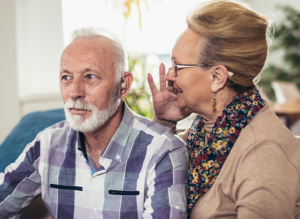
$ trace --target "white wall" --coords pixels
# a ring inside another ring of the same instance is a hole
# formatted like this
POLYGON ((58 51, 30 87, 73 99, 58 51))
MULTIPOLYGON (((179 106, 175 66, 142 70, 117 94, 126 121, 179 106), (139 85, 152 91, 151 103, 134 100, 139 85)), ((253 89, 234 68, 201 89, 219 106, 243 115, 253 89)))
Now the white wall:
POLYGON ((16 40, 16 33, 15 4, 15 0, 0 0, 0 28, 1 32, 0 49, 0 95, 0 144, 6 136, 13 128, 17 123, 20 117, 19 108, 18 92, 17 81, 17 63, 16 40))
POLYGON ((32 111, 43 110, 63 107, 63 103, 59 95, 59 66, 60 58, 63 48, 63 37, 61 0, 0 0, 0 28, 1 32, 0 39, 0 65, 1 71, 0 76, 0 89, 1 93, 0 100, 0 144, 23 115, 32 111), (43 100, 37 104, 36 99, 43 100), (28 97, 35 94, 34 98, 28 97))
POLYGON ((61 0, 17 0, 16 10, 17 26, 17 43, 18 63, 19 95, 24 96, 40 94, 59 93, 59 68, 60 56, 64 47, 63 42, 62 12, 61 5, 61 0))

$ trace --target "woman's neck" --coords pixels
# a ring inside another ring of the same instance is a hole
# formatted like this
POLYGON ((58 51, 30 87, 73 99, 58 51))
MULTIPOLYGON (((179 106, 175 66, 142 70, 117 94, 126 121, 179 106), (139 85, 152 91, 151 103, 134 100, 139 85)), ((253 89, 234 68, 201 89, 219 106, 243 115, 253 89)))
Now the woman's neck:
POLYGON ((221 90, 215 94, 216 102, 216 107, 214 110, 212 107, 212 100, 210 103, 206 103, 205 105, 200 103, 198 107, 198 110, 195 110, 195 112, 207 121, 216 121, 217 119, 228 105, 229 105, 238 94, 226 86, 221 90))

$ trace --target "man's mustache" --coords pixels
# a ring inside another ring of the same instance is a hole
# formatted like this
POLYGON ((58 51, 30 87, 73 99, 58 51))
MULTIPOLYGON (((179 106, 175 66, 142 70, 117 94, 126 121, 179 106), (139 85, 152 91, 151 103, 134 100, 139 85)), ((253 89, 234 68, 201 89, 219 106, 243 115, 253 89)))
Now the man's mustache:
POLYGON ((74 100, 70 98, 66 101, 65 106, 65 108, 69 109, 72 108, 83 110, 92 111, 93 109, 93 108, 92 104, 89 103, 83 100, 75 100, 74 102, 74 100))

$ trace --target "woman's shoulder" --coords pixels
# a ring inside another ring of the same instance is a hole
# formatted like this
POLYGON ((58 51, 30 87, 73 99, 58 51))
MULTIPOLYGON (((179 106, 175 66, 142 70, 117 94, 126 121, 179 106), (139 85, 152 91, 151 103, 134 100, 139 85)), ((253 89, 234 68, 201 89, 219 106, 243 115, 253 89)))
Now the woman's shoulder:
POLYGON ((290 131, 283 123, 274 112, 270 107, 268 103, 266 103, 268 104, 257 113, 243 131, 247 132, 252 135, 253 138, 257 141, 271 141, 278 144, 289 142, 293 142, 298 143, 300 148, 300 145, 295 137, 290 131))
POLYGON ((296 138, 277 116, 270 108, 268 103, 264 108, 259 111, 245 128, 240 135, 236 143, 239 147, 239 153, 246 153, 252 151, 259 151, 259 148, 264 146, 271 145, 278 148, 283 151, 290 161, 295 164, 300 169, 300 163, 298 158, 300 157, 300 142, 296 138))

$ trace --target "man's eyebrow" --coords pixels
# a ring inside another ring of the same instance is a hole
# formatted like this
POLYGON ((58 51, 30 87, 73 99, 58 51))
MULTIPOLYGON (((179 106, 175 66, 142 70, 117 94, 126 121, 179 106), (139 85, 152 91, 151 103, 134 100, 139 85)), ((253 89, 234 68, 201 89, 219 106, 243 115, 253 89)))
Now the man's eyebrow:
MULTIPOLYGON (((97 73, 97 72, 101 74, 103 74, 106 72, 101 68, 100 67, 98 71, 92 68, 93 67, 88 67, 86 68, 82 71, 81 72, 81 73, 90 72, 90 71, 93 72, 97 73)), ((71 72, 69 72, 69 71, 65 69, 61 69, 60 73, 64 73, 71 74, 71 72)))
POLYGON ((105 72, 102 67, 98 68, 88 67, 84 69, 81 73, 89 72, 93 72, 97 74, 105 74, 105 72))
POLYGON ((82 72, 83 73, 91 71, 93 71, 92 68, 88 67, 89 68, 85 68, 82 72))
POLYGON ((70 72, 68 70, 64 69, 63 69, 59 72, 62 73, 66 73, 70 74, 70 72))
MULTIPOLYGON (((93 71, 92 68, 88 67, 89 68, 85 68, 82 72, 82 73, 90 71, 93 71)), ((62 69, 61 72, 65 73, 69 73, 70 75, 70 72, 68 70, 64 69, 62 69)))

